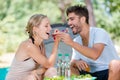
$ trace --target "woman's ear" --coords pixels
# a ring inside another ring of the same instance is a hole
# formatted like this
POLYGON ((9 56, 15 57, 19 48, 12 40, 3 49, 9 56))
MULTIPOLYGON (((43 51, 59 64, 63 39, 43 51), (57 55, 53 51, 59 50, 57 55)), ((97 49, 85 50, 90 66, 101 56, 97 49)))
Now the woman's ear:
POLYGON ((36 27, 34 25, 33 27, 33 31, 36 31, 36 27))
POLYGON ((38 28, 34 26, 33 29, 33 31, 37 31, 38 29, 38 28))
POLYGON ((37 27, 34 26, 33 29, 33 34, 35 35, 37 32, 37 27))

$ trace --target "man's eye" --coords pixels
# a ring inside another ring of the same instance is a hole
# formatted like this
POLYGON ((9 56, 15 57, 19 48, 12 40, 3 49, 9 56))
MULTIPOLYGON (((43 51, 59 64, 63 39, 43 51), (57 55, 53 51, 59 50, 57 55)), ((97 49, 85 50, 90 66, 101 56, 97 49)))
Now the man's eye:
POLYGON ((74 20, 74 18, 69 19, 72 20, 74 20))

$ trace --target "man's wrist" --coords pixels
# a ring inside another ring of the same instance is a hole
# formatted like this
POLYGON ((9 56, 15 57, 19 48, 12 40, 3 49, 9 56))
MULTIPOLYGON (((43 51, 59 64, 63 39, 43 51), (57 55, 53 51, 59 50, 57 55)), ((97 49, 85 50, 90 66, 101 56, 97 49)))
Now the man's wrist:
POLYGON ((68 44, 71 46, 75 45, 74 44, 74 41, 72 41, 68 44))

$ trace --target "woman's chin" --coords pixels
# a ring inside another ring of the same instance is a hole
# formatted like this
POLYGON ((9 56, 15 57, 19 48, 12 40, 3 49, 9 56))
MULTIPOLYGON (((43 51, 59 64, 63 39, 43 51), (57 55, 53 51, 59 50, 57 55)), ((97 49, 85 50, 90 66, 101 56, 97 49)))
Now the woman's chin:
POLYGON ((44 36, 43 39, 46 40, 50 38, 50 36, 46 35, 48 36, 44 36))
POLYGON ((45 37, 47 38, 43 38, 46 40, 47 40, 51 37, 45 37))

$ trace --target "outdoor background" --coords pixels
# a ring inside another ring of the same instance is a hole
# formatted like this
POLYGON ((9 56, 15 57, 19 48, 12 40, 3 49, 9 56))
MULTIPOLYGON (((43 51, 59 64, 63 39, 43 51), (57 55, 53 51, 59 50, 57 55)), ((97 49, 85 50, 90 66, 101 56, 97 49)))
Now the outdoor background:
MULTIPOLYGON (((118 53, 120 53, 120 13, 120 1, 118 0, 0 0, 0 66, 1 68, 8 67, 9 67, 15 53, 21 41, 22 41, 28 38, 28 36, 25 32, 25 28, 28 20, 33 14, 37 14, 41 13, 47 15, 49 18, 51 22, 51 24, 55 24, 59 23, 65 24, 66 22, 66 18, 65 11, 68 6, 76 4, 81 4, 86 5, 89 10, 90 14, 90 25, 93 26, 104 28, 110 35, 113 41, 115 46, 118 53)), ((71 49, 67 46, 61 43, 61 49, 58 51, 62 53, 66 50, 70 50, 69 54, 71 51, 71 49), (70 49, 67 49, 68 48, 70 49)), ((46 52, 50 53, 51 44, 46 44, 49 46, 46 46, 46 52)))

